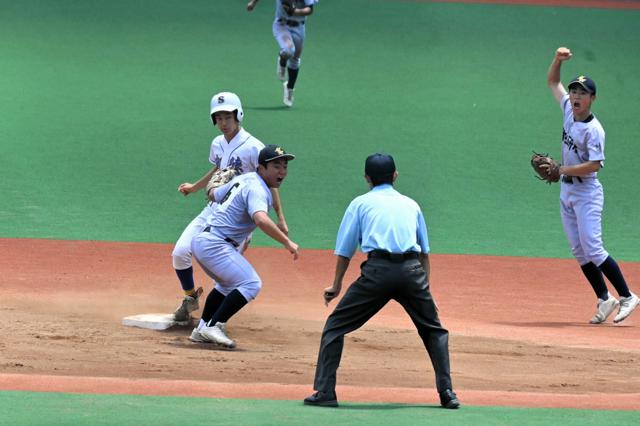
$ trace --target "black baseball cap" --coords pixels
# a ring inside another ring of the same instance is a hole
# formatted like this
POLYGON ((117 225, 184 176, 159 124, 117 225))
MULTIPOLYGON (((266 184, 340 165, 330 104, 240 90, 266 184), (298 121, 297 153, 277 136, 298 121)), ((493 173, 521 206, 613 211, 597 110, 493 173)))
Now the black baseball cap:
POLYGON ((282 147, 275 145, 271 144, 265 146, 259 153, 258 163, 265 165, 269 162, 281 158, 283 158, 289 161, 295 159, 294 155, 286 153, 282 147))
POLYGON ((568 89, 569 88, 574 85, 579 85, 585 89, 588 92, 594 95, 596 94, 596 85, 594 81, 590 77, 583 75, 575 76, 568 85, 568 89))
POLYGON ((367 157, 365 164, 365 174, 373 179, 383 179, 392 176, 396 169, 395 163, 393 157, 387 154, 381 153, 376 153, 367 157))

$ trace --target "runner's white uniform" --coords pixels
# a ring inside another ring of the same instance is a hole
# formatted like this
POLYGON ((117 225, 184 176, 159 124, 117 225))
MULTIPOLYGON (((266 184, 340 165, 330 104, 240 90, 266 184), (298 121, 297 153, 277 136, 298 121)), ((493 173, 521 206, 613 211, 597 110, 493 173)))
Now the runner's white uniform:
POLYGON ((194 255, 207 274, 216 281, 215 289, 226 296, 236 288, 247 301, 254 300, 261 288, 261 280, 253 267, 245 257, 237 251, 236 247, 254 231, 257 226, 253 220, 253 215, 260 210, 267 214, 272 206, 272 194, 264 181, 257 173, 253 172, 236 177, 226 184, 214 190, 214 198, 219 201, 214 206, 214 213, 207 218, 207 229, 194 237, 192 241, 192 249, 194 255))
MULTIPOLYGON (((234 167, 241 173, 253 172, 257 171, 259 151, 264 148, 264 144, 241 127, 239 133, 228 143, 222 134, 212 140, 210 151, 209 162, 219 168, 234 167)), ((214 203, 208 203, 197 217, 193 219, 180 236, 172 252, 174 268, 178 270, 186 269, 192 266, 191 239, 205 228, 208 217, 212 215, 214 210, 214 203)))
MULTIPOLYGON (((299 69, 301 62, 301 57, 304 45, 305 37, 305 28, 306 16, 291 16, 287 15, 283 8, 280 0, 276 0, 275 18, 272 27, 272 33, 279 46, 281 56, 288 58, 287 67, 293 69, 299 69)), ((295 0, 294 4, 296 8, 303 8, 309 6, 314 6, 319 0, 295 0)))
MULTIPOLYGON (((580 177, 563 177, 561 185, 560 207, 563 226, 574 256, 581 266, 590 262, 597 266, 601 265, 609 255, 603 246, 601 230, 601 219, 604 202, 603 188, 597 177, 598 173, 594 172, 580 177)), ((563 129, 563 141, 562 164, 566 166, 576 165, 588 161, 601 161, 601 168, 604 164, 605 133, 603 127, 596 117, 592 114, 584 121, 575 121, 568 93, 561 100, 560 105, 564 112, 563 129)))

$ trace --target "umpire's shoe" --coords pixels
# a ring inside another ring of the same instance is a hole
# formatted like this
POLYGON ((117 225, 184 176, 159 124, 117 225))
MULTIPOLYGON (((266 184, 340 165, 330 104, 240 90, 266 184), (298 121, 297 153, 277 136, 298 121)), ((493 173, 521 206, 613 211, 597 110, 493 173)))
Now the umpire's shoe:
POLYGON ((327 407, 338 407, 338 403, 337 398, 335 391, 323 392, 324 391, 319 391, 304 399, 304 404, 309 405, 327 407))
POLYGON ((439 393, 440 401, 442 407, 449 409, 455 409, 459 408, 461 404, 456 395, 451 389, 448 389, 439 393))
POLYGON ((182 323, 184 324, 188 323, 191 319, 190 313, 195 311, 199 309, 199 305, 198 300, 203 291, 202 287, 199 287, 193 297, 185 295, 180 306, 176 310, 173 315, 173 319, 178 323, 182 323))

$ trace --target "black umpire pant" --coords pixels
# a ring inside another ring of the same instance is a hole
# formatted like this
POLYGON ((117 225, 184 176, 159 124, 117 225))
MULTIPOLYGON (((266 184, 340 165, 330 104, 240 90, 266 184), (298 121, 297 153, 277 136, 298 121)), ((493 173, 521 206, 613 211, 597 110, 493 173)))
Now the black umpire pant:
POLYGON ((435 373, 437 392, 452 388, 448 344, 448 331, 441 326, 434 301, 430 293, 424 269, 417 258, 401 260, 397 262, 382 258, 371 257, 361 265, 361 276, 352 284, 327 320, 322 335, 314 383, 314 390, 328 392, 336 390, 336 374, 340 361, 344 344, 344 335, 360 328, 392 299, 401 304, 414 323, 431 360, 435 373))

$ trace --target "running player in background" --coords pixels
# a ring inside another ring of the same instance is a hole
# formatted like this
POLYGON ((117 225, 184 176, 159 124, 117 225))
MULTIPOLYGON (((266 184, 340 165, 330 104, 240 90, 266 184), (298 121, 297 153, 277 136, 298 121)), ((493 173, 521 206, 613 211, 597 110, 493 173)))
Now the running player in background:
POLYGON ((556 50, 555 56, 548 70, 547 83, 554 97, 559 102, 564 114, 561 177, 560 206, 562 223, 573 254, 591 285, 598 299, 596 313, 589 322, 593 324, 603 323, 619 306, 619 310, 613 321, 617 324, 627 318, 640 303, 640 299, 630 291, 623 275, 617 263, 604 248, 601 233, 601 223, 604 200, 603 188, 597 177, 597 173, 604 164, 605 133, 601 124, 591 111, 591 107, 596 98, 596 85, 592 79, 583 75, 576 76, 568 85, 569 93, 561 83, 560 74, 562 62, 571 59, 572 53, 567 47, 561 47, 556 50), (619 296, 619 300, 609 294, 603 275, 612 283, 619 296))
MULTIPOLYGON (((277 60, 277 76, 283 83, 283 104, 292 108, 294 99, 294 90, 300 67, 305 38, 305 27, 306 17, 313 13, 314 6, 319 0, 276 0, 275 18, 272 27, 273 34, 279 46, 279 54, 277 60)), ((259 0, 250 0, 247 6, 247 11, 252 11, 259 0)))

